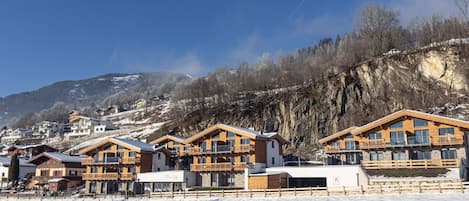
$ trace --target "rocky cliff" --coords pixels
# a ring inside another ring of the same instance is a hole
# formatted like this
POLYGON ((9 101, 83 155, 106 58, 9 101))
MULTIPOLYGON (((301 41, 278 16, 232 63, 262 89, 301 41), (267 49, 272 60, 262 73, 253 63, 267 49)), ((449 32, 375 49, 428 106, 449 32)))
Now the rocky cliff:
MULTIPOLYGON (((190 135, 218 122, 253 128, 264 131, 277 131, 292 142, 315 147, 319 138, 326 136, 345 128, 355 125, 359 126, 384 115, 405 108, 427 111, 436 111, 443 114, 449 115, 448 105, 453 106, 469 103, 468 92, 469 50, 469 46, 436 47, 435 48, 397 54, 379 58, 365 62, 332 76, 305 85, 276 90, 243 94, 238 101, 214 106, 207 110, 197 110, 185 115, 183 119, 168 126, 161 134, 171 129, 178 129, 181 135, 190 135), (429 110, 435 107, 439 110, 429 110)), ((468 116, 453 114, 460 118, 468 118, 468 116)))

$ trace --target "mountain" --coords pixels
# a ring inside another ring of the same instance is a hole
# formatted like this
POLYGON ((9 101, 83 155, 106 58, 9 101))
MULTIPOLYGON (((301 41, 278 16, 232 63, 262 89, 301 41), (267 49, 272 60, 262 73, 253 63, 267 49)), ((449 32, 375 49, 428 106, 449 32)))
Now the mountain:
MULTIPOLYGON (((313 148, 318 144, 318 139, 354 125, 358 126, 404 108, 419 110, 469 120, 469 92, 469 45, 464 45, 434 47, 399 53, 372 59, 330 76, 301 85, 285 88, 263 91, 248 92, 238 96, 236 100, 225 102, 218 102, 202 109, 196 107, 191 111, 182 115, 171 125, 167 125, 167 131, 160 131, 164 133, 170 131, 179 131, 179 135, 189 135, 220 122, 258 130, 266 132, 277 131, 285 138, 298 145, 309 146, 313 148)), ((204 98, 204 104, 207 105, 208 98, 204 98)), ((184 106, 184 100, 179 103, 184 106)), ((173 116, 178 116, 176 110, 173 116)))
POLYGON ((142 92, 158 94, 169 92, 176 83, 185 80, 190 79, 188 75, 173 73, 157 72, 155 73, 114 74, 108 74, 92 78, 81 80, 57 82, 30 92, 19 93, 0 98, 0 125, 5 125, 13 118, 32 112, 37 112, 49 108, 58 102, 62 102, 71 108, 75 108, 92 105, 99 105, 107 98, 121 94, 142 92))

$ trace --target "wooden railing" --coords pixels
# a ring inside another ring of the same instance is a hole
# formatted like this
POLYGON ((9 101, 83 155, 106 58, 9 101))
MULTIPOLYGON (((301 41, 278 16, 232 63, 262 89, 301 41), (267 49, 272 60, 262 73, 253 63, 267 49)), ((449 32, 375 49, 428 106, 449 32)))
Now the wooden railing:
POLYGON ((417 169, 440 168, 458 168, 460 164, 458 160, 456 159, 445 159, 441 160, 392 160, 370 161, 361 161, 361 164, 364 169, 417 169))
POLYGON ((203 150, 199 147, 195 147, 189 148, 186 150, 184 150, 183 154, 192 155, 212 154, 234 153, 245 153, 255 151, 255 147, 256 146, 247 144, 245 145, 235 145, 228 149, 221 148, 229 145, 221 145, 219 149, 215 150, 207 149, 205 151, 203 150))
POLYGON ((444 136, 440 136, 432 143, 435 145, 459 145, 463 144, 463 137, 456 136, 450 135, 446 135, 444 136))
POLYGON ((382 148, 384 148, 386 144, 385 143, 383 139, 378 139, 374 140, 364 140, 359 142, 361 148, 364 149, 382 148))
POLYGON ((125 164, 133 164, 140 163, 140 158, 132 157, 122 157, 124 158, 120 158, 120 163, 125 164))
POLYGON ((120 179, 123 180, 134 180, 134 176, 133 173, 123 173, 120 175, 120 179))
POLYGON ((201 164, 191 164, 191 168, 190 166, 191 171, 198 172, 203 172, 222 171, 231 171, 235 170, 236 171, 240 171, 250 167, 250 165, 246 163, 234 163, 227 162, 223 163, 219 163, 201 164))
POLYGON ((85 165, 91 165, 95 162, 93 158, 84 158, 83 160, 82 158, 82 163, 80 164, 85 165))
POLYGON ((233 152, 237 153, 241 153, 255 151, 255 147, 252 145, 246 144, 244 145, 237 145, 233 146, 233 152))
POLYGON ((117 173, 85 173, 82 178, 84 179, 82 180, 118 180, 119 176, 119 174, 117 173))

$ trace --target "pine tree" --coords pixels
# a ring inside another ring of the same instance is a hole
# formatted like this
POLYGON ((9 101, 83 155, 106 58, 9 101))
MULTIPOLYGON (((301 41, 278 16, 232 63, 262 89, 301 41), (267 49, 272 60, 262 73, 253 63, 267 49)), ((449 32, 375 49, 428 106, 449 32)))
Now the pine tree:
POLYGON ((9 172, 8 177, 9 181, 13 182, 13 184, 16 184, 18 180, 19 176, 19 160, 16 153, 11 158, 11 160, 9 168, 9 172))

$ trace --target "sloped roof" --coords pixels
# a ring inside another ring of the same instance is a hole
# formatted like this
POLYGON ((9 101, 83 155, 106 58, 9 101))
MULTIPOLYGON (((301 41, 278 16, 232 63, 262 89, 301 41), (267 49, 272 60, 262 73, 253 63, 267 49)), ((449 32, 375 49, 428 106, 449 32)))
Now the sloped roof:
POLYGON ((453 126, 462 128, 469 129, 469 122, 467 121, 460 120, 442 116, 431 114, 413 110, 405 109, 393 113, 376 120, 364 125, 359 127, 353 126, 326 137, 319 140, 320 143, 323 144, 329 141, 340 137, 349 133, 355 135, 359 135, 369 131, 377 127, 407 116, 436 122, 453 126))
POLYGON ((217 130, 224 130, 232 132, 248 137, 252 139, 262 139, 267 140, 271 138, 272 137, 277 136, 281 138, 282 137, 274 133, 270 133, 267 135, 261 133, 253 130, 251 129, 239 127, 231 125, 223 124, 219 123, 204 130, 186 139, 185 143, 190 143, 195 140, 200 138, 217 130))
POLYGON ((12 148, 21 149, 26 149, 38 147, 42 146, 46 146, 53 149, 58 150, 46 144, 35 144, 33 145, 13 145, 11 146, 6 150, 10 151, 14 149, 12 148))
POLYGON ((163 136, 150 142, 150 144, 158 144, 163 141, 168 140, 170 140, 175 141, 180 143, 184 143, 187 138, 182 137, 178 136, 170 135, 166 135, 164 136, 163 136))
POLYGON ((391 122, 400 118, 408 116, 436 122, 453 126, 469 129, 469 122, 467 121, 460 120, 446 117, 417 111, 414 110, 404 109, 381 118, 372 122, 371 122, 351 131, 352 134, 357 135, 371 130, 377 127, 391 122))
POLYGON ((153 152, 154 148, 152 144, 148 144, 143 142, 127 139, 115 137, 111 137, 103 140, 93 145, 84 148, 79 151, 80 154, 85 154, 92 150, 93 150, 103 145, 108 143, 112 143, 120 145, 138 152, 153 152))
POLYGON ((328 136, 323 138, 319 140, 319 143, 323 144, 330 141, 338 138, 348 134, 352 132, 351 131, 355 130, 356 129, 360 127, 353 126, 348 128, 333 134, 333 135, 328 136))
POLYGON ((74 155, 70 155, 57 152, 44 152, 32 158, 27 162, 32 163, 33 163, 37 165, 41 163, 42 163, 39 159, 43 157, 45 157, 55 159, 64 163, 81 163, 82 159, 86 157, 87 156, 82 155, 78 156, 74 155))
MULTIPOLYGON (((6 157, 2 156, 1 158, 0 156, 0 165, 5 166, 3 167, 7 167, 10 166, 11 158, 12 157, 6 157)), ((19 161, 20 166, 35 167, 36 165, 29 163, 25 160, 20 158, 19 161)))

